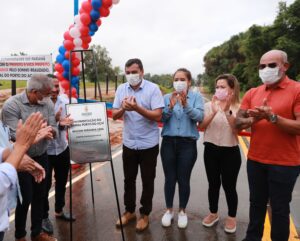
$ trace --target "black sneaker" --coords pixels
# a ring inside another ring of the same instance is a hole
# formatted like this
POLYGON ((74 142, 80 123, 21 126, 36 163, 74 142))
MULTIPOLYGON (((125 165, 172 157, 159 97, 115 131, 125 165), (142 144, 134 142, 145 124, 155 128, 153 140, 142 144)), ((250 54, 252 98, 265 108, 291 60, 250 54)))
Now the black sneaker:
POLYGON ((45 218, 47 219, 43 219, 42 222, 42 230, 47 233, 49 234, 53 234, 53 226, 49 218, 45 218))

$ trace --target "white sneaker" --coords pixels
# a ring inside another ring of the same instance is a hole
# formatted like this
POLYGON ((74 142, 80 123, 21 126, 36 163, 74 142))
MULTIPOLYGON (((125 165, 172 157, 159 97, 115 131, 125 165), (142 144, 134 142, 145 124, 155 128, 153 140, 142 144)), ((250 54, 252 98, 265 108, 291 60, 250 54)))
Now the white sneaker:
POLYGON ((170 226, 174 216, 174 212, 170 212, 168 209, 163 216, 161 221, 162 225, 162 226, 167 227, 169 227, 170 226))
POLYGON ((178 214, 178 227, 181 228, 186 228, 188 223, 188 219, 186 214, 185 212, 181 210, 178 214))

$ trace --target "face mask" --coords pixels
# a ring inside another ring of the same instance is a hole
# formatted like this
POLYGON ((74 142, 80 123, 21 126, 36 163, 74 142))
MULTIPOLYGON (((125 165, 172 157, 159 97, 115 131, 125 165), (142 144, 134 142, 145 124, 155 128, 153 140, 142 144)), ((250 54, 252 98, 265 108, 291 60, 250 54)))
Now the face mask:
POLYGON ((215 95, 217 98, 217 99, 223 101, 221 100, 225 100, 228 95, 228 93, 227 89, 219 89, 221 88, 217 89, 216 88, 215 95))
POLYGON ((41 105, 43 105, 47 103, 49 100, 50 102, 50 96, 46 97, 42 97, 44 98, 42 100, 38 100, 37 103, 41 105))
POLYGON ((269 85, 271 85, 277 82, 281 79, 282 75, 279 70, 279 67, 273 68, 267 67, 263 68, 265 69, 259 70, 259 76, 264 84, 269 85))
POLYGON ((132 86, 136 86, 140 83, 142 79, 140 78, 139 74, 128 74, 127 76, 126 74, 126 79, 128 83, 132 86))
POLYGON ((183 91, 187 90, 187 82, 185 81, 175 81, 173 82, 173 86, 175 90, 175 91, 179 92, 183 92, 183 91))

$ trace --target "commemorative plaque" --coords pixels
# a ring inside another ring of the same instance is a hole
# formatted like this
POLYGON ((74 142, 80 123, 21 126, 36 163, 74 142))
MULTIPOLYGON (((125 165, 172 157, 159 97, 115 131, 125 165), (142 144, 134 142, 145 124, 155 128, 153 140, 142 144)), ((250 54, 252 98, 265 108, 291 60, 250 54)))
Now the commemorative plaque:
POLYGON ((68 133, 71 160, 75 162, 80 164, 87 163, 108 161, 111 160, 111 156, 110 147, 108 125, 107 119, 106 106, 104 102, 98 102, 94 103, 67 104, 67 112, 74 121, 74 124, 69 128, 68 133))

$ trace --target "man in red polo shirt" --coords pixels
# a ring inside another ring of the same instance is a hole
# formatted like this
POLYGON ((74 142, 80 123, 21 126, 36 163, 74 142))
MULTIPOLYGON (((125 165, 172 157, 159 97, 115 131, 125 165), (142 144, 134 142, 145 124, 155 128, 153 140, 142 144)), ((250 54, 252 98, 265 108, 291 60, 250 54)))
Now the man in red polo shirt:
POLYGON ((272 222, 271 239, 274 241, 288 241, 289 237, 289 217, 290 209, 289 204, 292 198, 292 194, 294 186, 300 171, 300 151, 297 135, 300 135, 300 84, 290 79, 286 76, 286 72, 289 66, 286 53, 280 50, 272 50, 262 55, 259 66, 259 75, 264 85, 249 90, 244 97, 236 119, 236 126, 239 130, 251 127, 252 132, 247 164, 247 169, 250 194, 250 215, 246 238, 243 240, 250 241, 261 241, 263 234, 267 203, 269 199, 272 211, 272 222))

